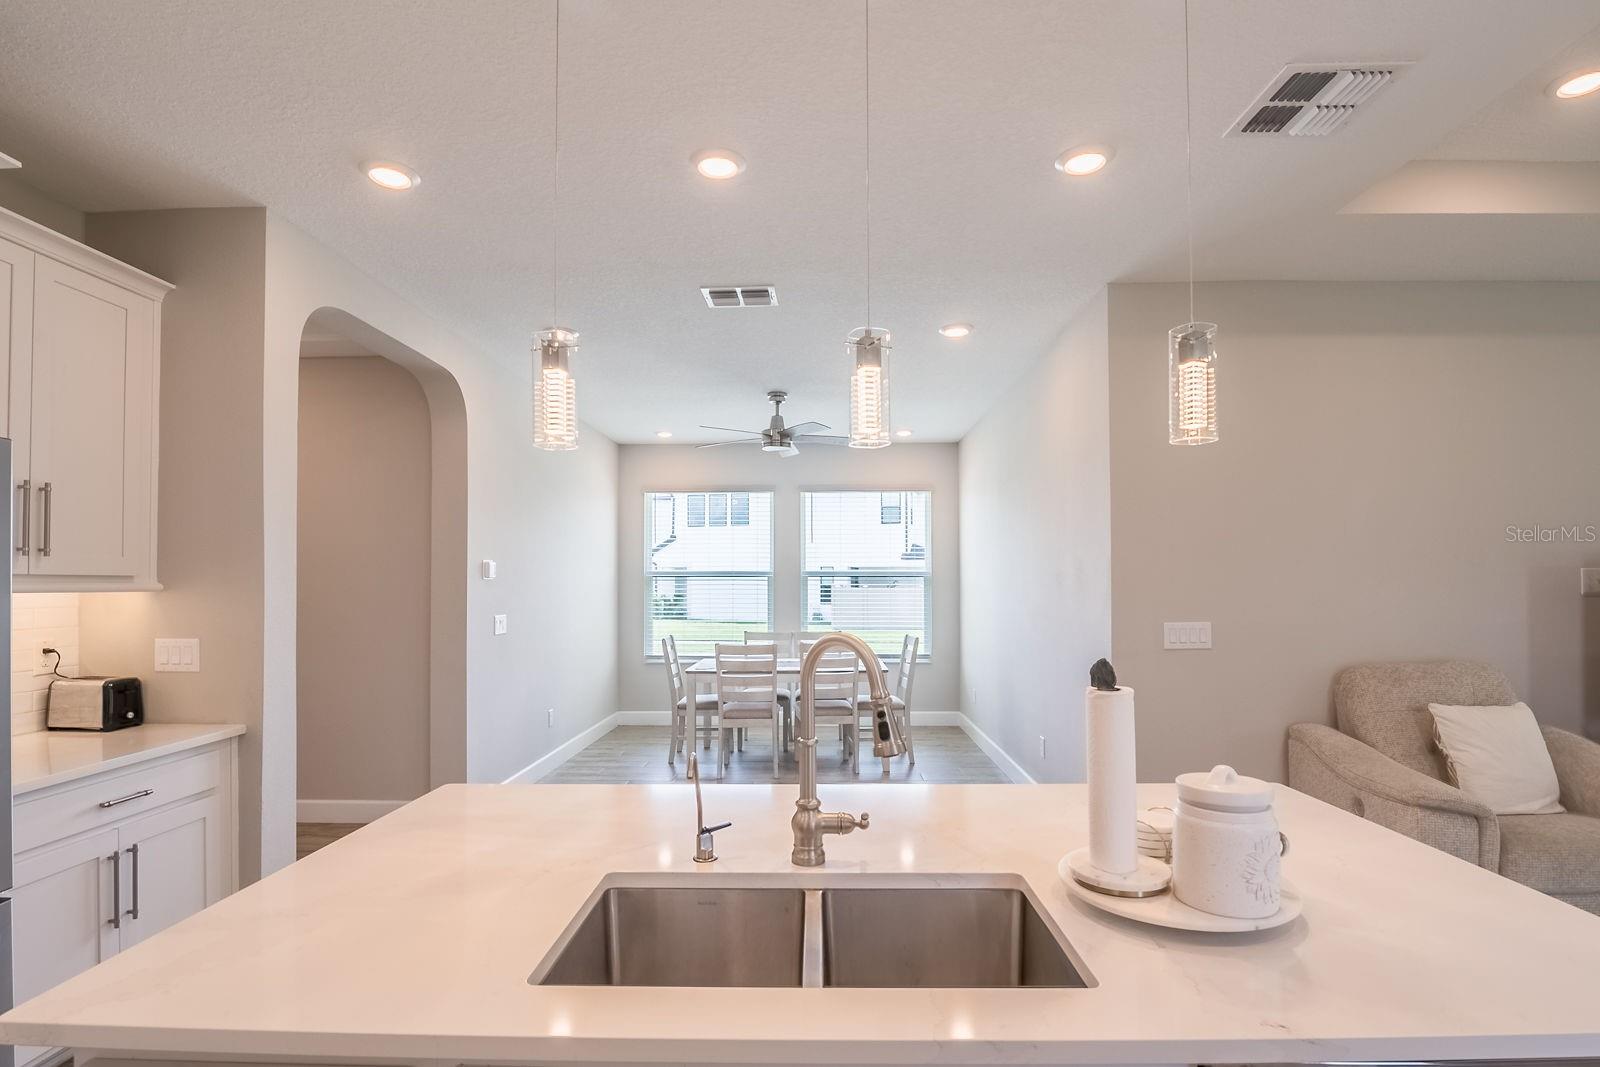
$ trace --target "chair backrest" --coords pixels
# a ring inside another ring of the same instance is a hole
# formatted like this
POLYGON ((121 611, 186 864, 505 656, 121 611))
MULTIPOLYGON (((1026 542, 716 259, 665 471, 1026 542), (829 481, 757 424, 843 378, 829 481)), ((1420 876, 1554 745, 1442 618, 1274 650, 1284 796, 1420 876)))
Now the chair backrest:
POLYGON ((663 660, 667 670, 669 687, 669 710, 675 708, 680 700, 684 699, 688 691, 687 681, 682 671, 673 635, 668 635, 662 639, 663 660))
POLYGON ((795 641, 795 632, 769 632, 745 631, 744 636, 745 644, 768 644, 775 645, 777 649, 777 655, 781 658, 790 658, 794 655, 795 641))
POLYGON ((826 632, 802 631, 796 635, 796 656, 803 661, 810 650, 822 637, 826 636, 826 632))
POLYGON ((777 702, 777 647, 772 644, 719 644, 715 646, 717 693, 719 708, 725 709, 730 705, 764 705, 775 711, 777 702))
POLYGON ((892 693, 903 702, 908 710, 910 706, 912 688, 918 652, 920 645, 920 639, 913 635, 906 635, 903 642, 900 659, 892 693))
POLYGON ((847 648, 830 648, 821 654, 813 680, 813 693, 818 706, 830 701, 846 701, 853 710, 855 706, 860 676, 860 662, 854 651, 847 648))
POLYGON ((1433 718, 1427 707, 1431 703, 1477 706, 1501 706, 1514 704, 1517 699, 1502 672, 1489 665, 1468 661, 1439 661, 1360 664, 1345 669, 1336 676, 1332 690, 1339 729, 1404 765, 1442 781, 1448 781, 1443 759, 1436 746, 1433 718))

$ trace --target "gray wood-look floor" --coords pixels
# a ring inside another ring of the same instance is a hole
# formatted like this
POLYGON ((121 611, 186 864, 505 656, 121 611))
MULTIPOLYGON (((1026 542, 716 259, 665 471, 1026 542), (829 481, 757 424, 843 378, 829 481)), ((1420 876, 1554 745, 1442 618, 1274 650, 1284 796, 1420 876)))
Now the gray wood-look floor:
MULTIPOLYGON (((818 747, 818 780, 823 783, 857 782, 978 784, 1007 782, 999 768, 957 727, 919 727, 916 732, 917 763, 913 768, 905 756, 890 761, 886 771, 882 760, 870 759, 870 747, 865 747, 859 778, 853 776, 834 733, 824 733, 818 747)), ((622 726, 595 741, 543 781, 552 784, 656 784, 685 781, 685 760, 681 754, 672 767, 667 764, 667 727, 622 726)), ((724 782, 750 784, 795 783, 798 770, 792 752, 782 754, 778 778, 772 776, 770 739, 763 730, 751 730, 743 751, 733 751, 724 782)), ((297 829, 297 858, 302 858, 361 827, 357 824, 299 823, 297 829)), ((700 754, 708 781, 715 778, 712 752, 702 747, 700 754)))
POLYGON ((297 859, 302 859, 313 852, 360 828, 361 824, 321 823, 302 822, 297 824, 297 859))
MULTIPOLYGON (((905 756, 891 760, 886 772, 882 761, 870 758, 870 746, 864 746, 859 779, 853 776, 834 733, 824 732, 818 744, 818 780, 823 783, 860 782, 973 784, 1009 781, 958 727, 918 727, 915 733, 917 763, 913 768, 905 756)), ((657 784, 686 780, 684 756, 680 755, 673 766, 667 764, 667 726, 625 726, 616 728, 583 750, 543 781, 552 784, 657 784)), ((724 782, 748 784, 792 783, 797 780, 797 766, 792 751, 781 755, 778 777, 773 779, 770 736, 764 728, 751 729, 743 751, 733 752, 724 782)), ((702 747, 700 756, 707 782, 716 778, 712 751, 702 747)))

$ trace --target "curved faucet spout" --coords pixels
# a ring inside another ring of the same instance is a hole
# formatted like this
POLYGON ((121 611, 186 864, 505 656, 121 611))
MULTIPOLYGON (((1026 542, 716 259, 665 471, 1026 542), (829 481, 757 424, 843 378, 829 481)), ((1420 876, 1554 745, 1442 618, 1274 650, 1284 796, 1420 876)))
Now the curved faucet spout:
POLYGON ((858 817, 843 813, 821 813, 817 794, 816 763, 815 677, 821 658, 829 649, 840 646, 850 649, 866 667, 872 708, 874 756, 886 758, 904 753, 906 749, 894 713, 881 661, 865 641, 851 633, 834 632, 823 635, 809 650, 800 668, 800 715, 794 742, 799 769, 799 794, 792 822, 794 843, 791 860, 796 866, 821 866, 825 861, 824 834, 844 834, 869 827, 867 812, 858 817))

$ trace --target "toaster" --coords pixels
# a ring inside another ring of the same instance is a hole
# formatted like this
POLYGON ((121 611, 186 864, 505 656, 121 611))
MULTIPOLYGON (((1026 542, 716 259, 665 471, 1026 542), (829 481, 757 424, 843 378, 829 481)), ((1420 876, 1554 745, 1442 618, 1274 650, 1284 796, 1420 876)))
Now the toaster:
POLYGON ((80 678, 57 678, 51 684, 48 695, 46 724, 48 729, 61 730, 109 731, 142 724, 144 717, 141 681, 135 677, 84 677, 80 678))

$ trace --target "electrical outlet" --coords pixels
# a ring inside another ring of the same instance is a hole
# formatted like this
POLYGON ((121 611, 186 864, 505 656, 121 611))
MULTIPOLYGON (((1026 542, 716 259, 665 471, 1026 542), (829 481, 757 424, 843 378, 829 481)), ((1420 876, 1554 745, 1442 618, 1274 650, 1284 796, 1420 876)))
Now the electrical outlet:
POLYGON ((1163 649, 1171 650, 1212 649, 1211 622, 1165 622, 1163 626, 1163 649))
POLYGON ((1047 739, 1045 735, 1039 735, 1038 739, 1039 743, 1039 757, 1042 759, 1047 758, 1047 739))
POLYGON ((555 724, 555 708, 547 708, 547 727, 553 728, 555 724))
POLYGON ((43 676, 52 675, 61 661, 56 652, 48 652, 40 648, 32 673, 36 676, 43 676))
POLYGON ((154 644, 155 672, 177 672, 196 673, 200 671, 200 643, 198 638, 156 638, 154 644))
POLYGON ((1600 597, 1600 567, 1582 567, 1580 571, 1580 594, 1584 597, 1600 597))
POLYGON ((503 635, 507 633, 508 629, 508 620, 506 614, 495 614, 493 617, 493 631, 495 635, 503 635))

